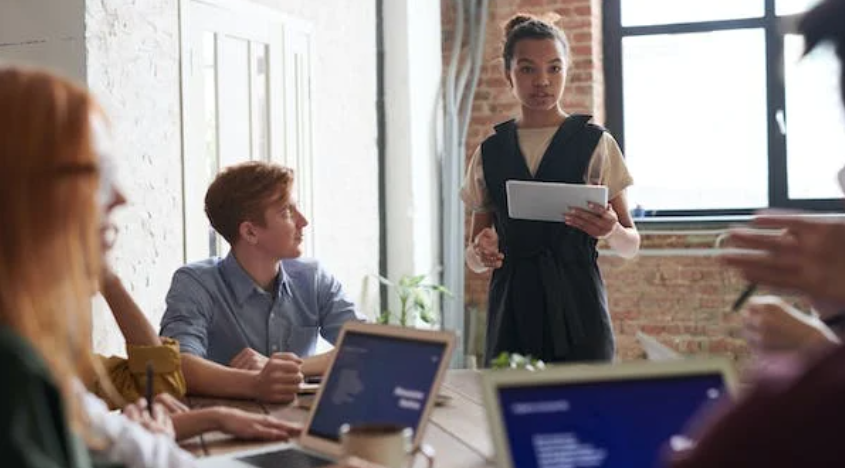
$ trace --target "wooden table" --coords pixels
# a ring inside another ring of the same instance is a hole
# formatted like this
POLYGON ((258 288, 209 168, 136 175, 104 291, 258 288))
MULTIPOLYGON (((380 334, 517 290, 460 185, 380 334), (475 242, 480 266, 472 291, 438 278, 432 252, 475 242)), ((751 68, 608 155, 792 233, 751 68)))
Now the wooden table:
MULTIPOLYGON (((440 392, 451 398, 445 405, 435 407, 426 430, 424 441, 436 450, 436 468, 469 468, 492 467, 493 448, 490 439, 482 399, 478 372, 469 370, 449 370, 440 392)), ((188 397, 188 403, 193 408, 217 405, 236 407, 250 412, 269 414, 291 421, 305 422, 307 411, 294 405, 282 405, 264 404, 252 401, 188 397)), ((219 432, 213 432, 182 442, 182 447, 200 457, 259 447, 268 443, 236 440, 219 432)), ((416 466, 424 467, 423 461, 419 459, 416 466)))

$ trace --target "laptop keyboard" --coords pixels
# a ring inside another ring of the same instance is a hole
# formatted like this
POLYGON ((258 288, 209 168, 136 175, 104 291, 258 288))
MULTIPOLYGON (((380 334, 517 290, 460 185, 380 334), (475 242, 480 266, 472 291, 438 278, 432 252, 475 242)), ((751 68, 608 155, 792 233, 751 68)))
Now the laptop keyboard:
POLYGON ((333 462, 328 459, 306 453, 296 449, 285 449, 274 452, 269 452, 242 458, 238 460, 260 468, 316 468, 326 466, 333 462))

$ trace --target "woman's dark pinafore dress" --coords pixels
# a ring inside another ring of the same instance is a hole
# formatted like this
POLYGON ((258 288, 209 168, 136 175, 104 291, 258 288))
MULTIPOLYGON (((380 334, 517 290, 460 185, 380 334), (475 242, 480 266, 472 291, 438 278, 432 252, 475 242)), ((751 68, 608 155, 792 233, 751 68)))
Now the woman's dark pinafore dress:
POLYGON ((614 354, 614 339, 609 317, 605 288, 597 263, 596 239, 563 223, 511 219, 508 215, 505 182, 509 180, 525 180, 582 184, 593 153, 604 131, 601 127, 589 123, 590 116, 570 115, 555 134, 533 178, 519 148, 516 125, 513 120, 496 125, 496 133, 482 143, 482 162, 486 186, 495 209, 494 222, 499 238, 499 248, 505 257, 502 267, 493 272, 489 290, 487 337, 485 361, 488 365, 501 352, 519 353, 551 362, 610 361, 614 354))

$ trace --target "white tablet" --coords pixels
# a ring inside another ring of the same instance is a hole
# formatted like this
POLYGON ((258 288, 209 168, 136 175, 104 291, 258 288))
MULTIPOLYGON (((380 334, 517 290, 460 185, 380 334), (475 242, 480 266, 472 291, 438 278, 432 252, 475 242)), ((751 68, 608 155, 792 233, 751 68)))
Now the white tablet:
POLYGON ((591 202, 604 207, 607 203, 608 191, 606 186, 513 180, 507 180, 506 185, 508 204, 508 213, 511 218, 529 220, 563 222, 564 213, 574 206, 589 209, 588 203, 591 202))

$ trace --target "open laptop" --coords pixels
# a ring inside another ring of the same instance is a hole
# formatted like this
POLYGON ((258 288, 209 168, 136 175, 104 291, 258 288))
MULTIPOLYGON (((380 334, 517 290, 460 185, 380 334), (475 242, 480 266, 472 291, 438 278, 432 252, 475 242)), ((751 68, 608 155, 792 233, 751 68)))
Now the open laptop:
POLYGON ((646 468, 661 466, 660 460, 668 447, 679 448, 689 442, 682 434, 691 418, 704 406, 722 397, 732 395, 737 383, 730 362, 722 359, 703 360, 691 359, 682 361, 560 366, 536 372, 520 371, 489 371, 482 375, 483 390, 498 468, 638 467, 646 468))
POLYGON ((347 322, 337 341, 334 355, 312 407, 298 443, 273 444, 262 448, 206 458, 199 461, 200 466, 211 467, 307 468, 325 466, 341 455, 339 431, 342 424, 379 423, 394 423, 413 428, 415 447, 420 442, 453 349, 455 338, 452 333, 352 322, 347 322))

